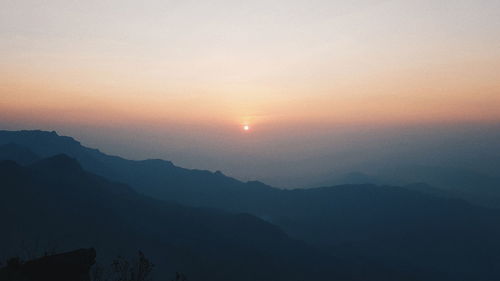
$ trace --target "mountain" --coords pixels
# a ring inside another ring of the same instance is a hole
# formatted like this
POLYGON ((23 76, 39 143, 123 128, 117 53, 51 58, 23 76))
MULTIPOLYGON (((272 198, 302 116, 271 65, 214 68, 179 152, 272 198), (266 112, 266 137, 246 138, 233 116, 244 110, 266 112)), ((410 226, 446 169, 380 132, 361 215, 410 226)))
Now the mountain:
POLYGON ((40 158, 40 157, 29 149, 25 147, 20 146, 14 143, 7 143, 0 146, 0 159, 7 160, 12 160, 17 162, 21 164, 27 164, 32 163, 40 158))
POLYGON ((369 275, 375 280, 401 280, 401 275, 367 265, 362 262, 349 263, 316 250, 302 242, 291 239, 278 227, 247 214, 232 214, 212 209, 187 207, 152 199, 137 193, 126 185, 112 182, 84 170, 75 159, 64 155, 58 155, 35 162, 28 166, 22 166, 12 161, 0 161, 0 219, 2 226, 0 245, 3 255, 12 256, 24 249, 32 247, 31 252, 54 246, 60 251, 78 248, 95 247, 105 261, 117 255, 128 255, 140 249, 155 262, 159 278, 163 279, 175 270, 184 272, 192 280, 306 280, 312 277, 316 280, 362 280, 363 276, 369 275))
POLYGON ((438 197, 397 187, 366 185, 345 185, 340 186, 285 192, 281 200, 286 207, 281 209, 281 216, 285 221, 274 222, 289 233, 293 233, 305 240, 330 249, 337 254, 343 253, 347 256, 360 256, 399 268, 423 268, 428 271, 444 273, 453 280, 490 280, 498 278, 500 272, 494 265, 500 263, 500 255, 497 254, 500 249, 500 242, 497 237, 500 233, 500 227, 497 222, 500 218, 500 212, 472 205, 462 200, 438 197))
POLYGON ((468 169, 450 167, 428 166, 416 165, 414 166, 402 166, 392 170, 380 172, 379 176, 389 183, 400 185, 413 184, 411 183, 423 182, 449 194, 451 196, 461 198, 476 204, 492 208, 500 208, 500 177, 482 173, 468 169))
MULTIPOLYGON (((136 188, 139 192, 167 200, 177 201, 195 206, 217 206, 226 194, 234 194, 242 191, 250 193, 257 192, 261 190, 274 190, 270 186, 257 182, 244 183, 226 176, 220 172, 211 172, 203 170, 192 170, 175 166, 172 162, 158 159, 152 159, 140 161, 129 160, 119 157, 105 154, 96 149, 87 148, 71 137, 59 136, 56 132, 36 131, 0 131, 0 145, 11 143, 27 148, 41 157, 50 157, 62 153, 77 159, 84 169, 112 180, 129 184, 136 188), (209 200, 214 204, 206 204, 209 200)), ((6 160, 11 158, 2 158, 6 160)))
POLYGON ((404 186, 410 189, 441 196, 448 197, 461 198, 475 204, 487 207, 500 209, 500 177, 487 174, 468 169, 451 167, 429 166, 416 165, 408 166, 403 165, 391 168, 388 167, 372 172, 378 176, 374 176, 359 172, 354 172, 332 176, 324 176, 322 181, 311 187, 324 186, 329 186, 347 184, 368 184, 404 186))
POLYGON ((173 201, 190 206, 218 208, 233 213, 249 213, 278 226, 293 238, 304 240, 318 248, 349 260, 361 260, 368 263, 380 263, 389 269, 408 271, 424 280, 482 280, 487 281, 500 279, 500 270, 494 265, 500 262, 500 240, 499 211, 480 207, 450 196, 424 184, 402 187, 359 184, 292 190, 276 189, 259 182, 241 182, 217 172, 184 169, 162 160, 132 161, 102 153, 97 150, 86 148, 72 138, 58 136, 55 132, 29 131, 12 132, 0 131, 0 143, 15 143, 33 150, 37 155, 48 156, 58 153, 66 153, 79 160, 83 168, 116 181, 127 183, 139 192, 167 201, 173 201))

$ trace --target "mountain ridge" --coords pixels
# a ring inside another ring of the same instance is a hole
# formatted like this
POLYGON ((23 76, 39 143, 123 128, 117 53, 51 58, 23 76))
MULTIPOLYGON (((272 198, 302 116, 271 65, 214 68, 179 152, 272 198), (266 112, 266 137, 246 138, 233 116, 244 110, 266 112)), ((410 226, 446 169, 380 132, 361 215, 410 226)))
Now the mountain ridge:
MULTIPOLYGON (((14 131, 11 137, 5 137, 10 133, 0 132, 0 143, 17 140, 23 142, 38 153, 48 150, 61 153, 69 152, 93 173, 103 176, 113 181, 126 183, 142 194, 170 202, 177 202, 186 206, 216 208, 232 213, 249 213, 278 226, 294 239, 303 240, 314 246, 348 258, 354 256, 382 263, 386 267, 396 269, 403 263, 405 268, 419 272, 442 272, 453 280, 465 280, 490 281, 492 276, 500 278, 500 271, 489 266, 487 262, 495 259, 495 252, 500 251, 500 243, 496 242, 500 232, 497 222, 500 217, 499 211, 477 206, 455 198, 433 194, 433 190, 421 185, 409 187, 366 185, 346 185, 318 188, 287 190, 277 189, 258 182, 242 182, 219 173, 185 169, 171 165, 163 165, 161 161, 135 161, 104 155, 74 144, 70 147, 65 146, 66 138, 59 147, 55 134, 44 134, 43 138, 50 137, 50 141, 42 140, 30 147, 32 139, 25 139, 14 131), (40 147, 40 143, 56 145, 50 149, 40 147), (422 249, 434 249, 431 256, 422 249)), ((432 280, 426 275, 424 280, 432 280)))
POLYGON ((386 280, 392 276, 406 276, 395 272, 384 270, 362 263, 351 263, 322 253, 302 242, 291 239, 278 227, 249 214, 233 214, 213 209, 188 207, 173 203, 169 203, 143 196, 125 185, 113 182, 72 166, 78 173, 69 175, 61 165, 53 165, 54 162, 63 163, 76 161, 68 156, 59 155, 48 159, 42 159, 33 165, 23 166, 10 160, 0 161, 0 177, 3 183, 0 187, 0 219, 5 227, 0 236, 0 248, 13 250, 21 240, 28 241, 53 239, 60 242, 59 246, 64 249, 92 246, 109 258, 114 253, 131 252, 139 248, 150 254, 162 270, 173 270, 172 266, 180 267, 193 280, 295 280, 299 281, 313 274, 316 280, 362 280, 358 274, 370 274, 380 280, 386 280), (174 263, 169 265, 164 260, 174 263))

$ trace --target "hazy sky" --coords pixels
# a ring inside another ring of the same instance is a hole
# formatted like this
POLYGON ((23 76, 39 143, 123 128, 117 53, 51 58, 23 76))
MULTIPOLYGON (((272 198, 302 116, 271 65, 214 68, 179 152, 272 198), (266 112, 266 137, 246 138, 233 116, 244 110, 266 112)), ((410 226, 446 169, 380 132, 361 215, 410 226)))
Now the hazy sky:
POLYGON ((292 161, 315 161, 314 157, 333 150, 347 153, 354 138, 369 132, 372 137, 397 128, 431 128, 437 132, 450 126, 462 125, 470 128, 500 123, 500 0, 379 1, 373 0, 331 1, 298 0, 276 1, 137 1, 115 0, 84 1, 56 0, 46 1, 0 0, 0 125, 8 129, 35 128, 54 130, 79 137, 84 143, 133 158, 163 157, 185 166, 223 170, 242 178, 266 177, 273 181, 273 173, 262 174, 292 161), (241 130, 243 123, 251 126, 248 132, 241 130))

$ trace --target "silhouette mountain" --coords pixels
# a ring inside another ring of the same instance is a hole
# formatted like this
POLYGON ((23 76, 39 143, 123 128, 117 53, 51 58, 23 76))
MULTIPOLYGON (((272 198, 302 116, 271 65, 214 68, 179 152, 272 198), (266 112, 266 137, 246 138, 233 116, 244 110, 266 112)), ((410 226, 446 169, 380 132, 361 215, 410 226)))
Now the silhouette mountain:
POLYGON ((79 174, 84 172, 83 169, 76 159, 70 157, 65 154, 57 154, 57 155, 47 158, 42 159, 32 164, 31 166, 33 169, 42 171, 46 170, 49 172, 53 170, 58 170, 59 172, 68 173, 79 174))
MULTIPOLYGON (((402 186, 406 186, 413 190, 417 190, 421 187, 421 191, 448 197, 461 198, 475 204, 491 208, 500 208, 500 177, 475 171, 470 169, 436 166, 412 165, 404 166, 386 167, 382 170, 375 172, 378 177, 364 176, 367 180, 366 183, 386 184, 402 186)), ((354 183, 349 177, 338 180, 328 180, 323 182, 330 183, 354 183)), ((362 174, 357 177, 358 180, 364 178, 362 174)))
POLYGON ((278 226, 289 235, 347 259, 381 263, 390 269, 408 271, 424 280, 500 280, 500 270, 495 265, 500 263, 500 240, 499 211, 483 208, 439 193, 427 185, 414 185, 405 187, 381 186, 367 184, 347 185, 297 190, 286 190, 276 189, 259 182, 242 182, 219 173, 179 168, 168 161, 158 160, 132 161, 104 154, 94 149, 87 148, 71 138, 59 136, 53 132, 31 131, 9 132, 0 130, 0 143, 14 142, 26 147, 43 156, 65 153, 79 160, 83 168, 116 181, 127 183, 139 192, 168 201, 175 201, 189 206, 218 208, 234 213, 250 213, 278 226))
POLYGON ((385 168, 385 170, 377 172, 377 177, 358 172, 349 173, 338 176, 326 176, 327 179, 313 186, 329 186, 345 184, 364 184, 393 185, 404 186, 410 189, 441 196, 448 197, 461 198, 475 204, 492 208, 500 208, 500 177, 482 173, 468 169, 448 167, 430 166, 415 165, 411 166, 398 166, 391 169, 385 168))
POLYGON ((12 160, 18 163, 23 164, 27 164, 32 163, 40 158, 40 157, 33 152, 29 149, 25 147, 20 146, 14 143, 9 143, 0 145, 0 159, 7 160, 12 160))
MULTIPOLYGON (((42 157, 50 157, 62 153, 77 159, 84 169, 110 179, 128 184, 136 188, 139 192, 165 199, 182 202, 189 200, 190 205, 205 206, 207 200, 219 201, 222 194, 227 193, 236 193, 243 189, 249 192, 265 189, 271 189, 271 187, 258 182, 243 183, 235 179, 226 176, 219 172, 211 172, 203 170, 194 170, 177 167, 170 162, 158 159, 152 159, 140 161, 128 160, 120 157, 107 155, 98 150, 85 147, 71 137, 61 136, 54 132, 38 131, 0 131, 0 145, 7 143, 13 143, 29 149, 42 157)), ((16 159, 2 158, 12 160, 16 159)))
POLYGON ((108 260, 117 255, 128 255, 140 248, 155 262, 158 276, 162 278, 177 270, 186 273, 190 280, 306 280, 312 277, 316 280, 363 280, 369 275, 375 280, 413 280, 396 273, 360 262, 347 262, 316 250, 302 242, 290 239, 280 228, 249 214, 232 214, 212 209, 187 207, 157 200, 141 195, 125 185, 111 182, 99 176, 89 173, 82 169, 76 160, 65 155, 57 155, 24 167, 12 161, 0 161, 0 219, 2 226, 0 237, 0 246, 4 255, 13 256, 25 245, 26 241, 49 244, 55 242, 60 250, 94 246, 108 260))

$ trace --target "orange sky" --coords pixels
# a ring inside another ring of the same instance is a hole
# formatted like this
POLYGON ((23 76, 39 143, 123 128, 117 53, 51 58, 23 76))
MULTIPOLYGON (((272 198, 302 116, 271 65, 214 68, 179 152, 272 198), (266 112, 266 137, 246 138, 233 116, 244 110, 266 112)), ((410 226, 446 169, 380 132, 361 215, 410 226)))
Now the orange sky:
POLYGON ((496 1, 379 1, 372 0, 340 1, 250 1, 238 3, 231 1, 185 1, 179 2, 149 1, 145 3, 112 0, 77 3, 66 1, 5 1, 0 13, 0 117, 4 120, 45 124, 67 123, 85 125, 132 126, 197 124, 208 127, 238 128, 242 123, 250 123, 254 128, 305 124, 323 126, 330 124, 387 124, 500 121, 500 35, 500 4, 496 1))
POLYGON ((242 165, 236 174, 248 177, 264 172, 259 167, 283 159, 308 159, 333 143, 346 148, 352 142, 338 133, 335 138, 328 134, 366 128, 380 128, 453 124, 492 124, 500 122, 500 2, 491 0, 406 0, 402 1, 368 0, 336 1, 317 0, 233 1, 228 0, 194 1, 151 1, 112 0, 66 1, 6 0, 0 10, 0 124, 10 129, 46 129, 74 135, 90 145, 135 158, 163 156, 185 166, 227 169, 242 165), (243 124, 251 124, 252 130, 244 135, 241 129, 243 124), (344 139, 344 147, 336 139, 344 139))
POLYGON ((138 78, 108 81, 110 75, 98 74, 94 75, 84 70, 52 72, 28 66, 13 65, 2 71, 0 78, 0 89, 2 96, 0 106, 2 118, 41 118, 50 122, 58 120, 62 117, 92 124, 116 119, 125 123, 156 122, 201 123, 227 125, 246 123, 300 122, 321 123, 379 123, 422 122, 500 120, 500 78, 497 71, 500 67, 500 59, 492 58, 488 59, 453 61, 441 66, 437 63, 426 66, 415 66, 402 70, 389 70, 370 73, 360 71, 356 78, 350 77, 335 78, 311 77, 314 82, 307 84, 303 81, 292 80, 288 82, 258 81, 254 83, 243 83, 208 85, 204 84, 166 85, 156 85, 160 80, 145 83, 138 78))

